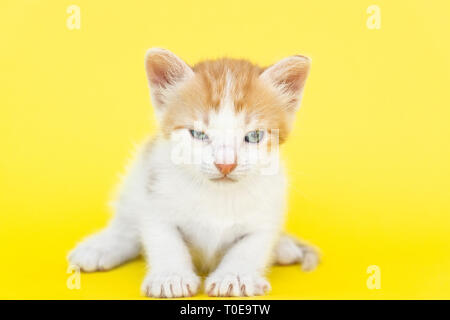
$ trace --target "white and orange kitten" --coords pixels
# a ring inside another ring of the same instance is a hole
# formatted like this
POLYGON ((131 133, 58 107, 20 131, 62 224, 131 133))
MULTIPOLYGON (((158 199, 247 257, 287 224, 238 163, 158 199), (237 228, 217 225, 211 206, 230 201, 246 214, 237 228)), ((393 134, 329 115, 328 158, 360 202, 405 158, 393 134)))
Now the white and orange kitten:
POLYGON ((282 233, 283 217, 285 212, 286 180, 279 161, 278 144, 286 140, 299 105, 310 66, 310 60, 303 56, 288 57, 267 68, 261 68, 245 60, 223 59, 202 62, 191 67, 168 50, 153 48, 148 51, 145 63, 152 99, 160 126, 160 133, 141 147, 124 181, 115 205, 115 215, 108 227, 79 244, 69 255, 70 263, 78 266, 84 271, 108 270, 138 256, 142 251, 148 260, 149 271, 142 285, 143 294, 153 297, 183 297, 195 295, 200 285, 200 275, 210 272, 205 281, 204 291, 211 296, 243 296, 262 295, 271 289, 263 274, 271 263, 285 264, 302 263, 303 270, 311 270, 316 266, 318 259, 316 252, 310 247, 282 233))

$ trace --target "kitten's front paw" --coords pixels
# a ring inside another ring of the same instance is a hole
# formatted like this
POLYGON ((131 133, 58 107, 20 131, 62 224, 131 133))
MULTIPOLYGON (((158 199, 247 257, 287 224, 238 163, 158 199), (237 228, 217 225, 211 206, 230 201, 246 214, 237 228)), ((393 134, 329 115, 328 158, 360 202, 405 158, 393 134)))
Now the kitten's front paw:
POLYGON ((238 296, 248 296, 263 295, 271 289, 269 282, 259 275, 251 275, 233 274, 227 273, 229 274, 212 274, 206 279, 205 286, 205 292, 210 296, 219 296, 223 297, 238 296))
POLYGON ((141 288, 142 294, 149 297, 162 298, 168 298, 189 297, 195 295, 198 289, 200 283, 200 279, 195 273, 152 273, 150 270, 150 274, 146 276, 141 288))

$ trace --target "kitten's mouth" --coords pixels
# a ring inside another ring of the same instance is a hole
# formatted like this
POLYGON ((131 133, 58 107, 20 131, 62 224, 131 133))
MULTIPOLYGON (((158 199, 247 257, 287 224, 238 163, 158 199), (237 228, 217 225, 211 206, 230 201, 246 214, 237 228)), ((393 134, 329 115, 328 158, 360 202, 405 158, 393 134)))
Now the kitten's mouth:
POLYGON ((221 176, 223 177, 216 178, 212 178, 209 180, 216 182, 237 182, 237 180, 230 178, 227 176, 221 176))

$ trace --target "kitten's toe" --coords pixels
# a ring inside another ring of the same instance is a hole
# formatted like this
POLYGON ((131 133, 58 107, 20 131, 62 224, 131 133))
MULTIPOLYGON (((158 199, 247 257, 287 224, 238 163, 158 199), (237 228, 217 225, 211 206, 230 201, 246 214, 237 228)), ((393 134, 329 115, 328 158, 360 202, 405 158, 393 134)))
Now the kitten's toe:
POLYGON ((303 257, 300 262, 302 270, 306 272, 312 271, 316 269, 320 261, 320 259, 319 255, 317 251, 308 247, 308 249, 304 250, 303 255, 303 257))
POLYGON ((207 279, 205 283, 205 292, 210 296, 222 297, 239 296, 253 296, 266 294, 271 288, 269 282, 259 275, 225 274, 212 274, 207 279))
POLYGON ((145 279, 141 288, 142 294, 149 297, 160 298, 169 298, 190 297, 196 294, 200 283, 199 277, 193 273, 188 273, 184 274, 180 273, 154 273, 150 273, 145 279))
POLYGON ((311 271, 315 269, 319 263, 320 259, 319 253, 317 249, 307 244, 301 242, 290 236, 284 235, 280 239, 275 249, 275 263, 281 265, 288 265, 300 263, 303 271, 311 271))

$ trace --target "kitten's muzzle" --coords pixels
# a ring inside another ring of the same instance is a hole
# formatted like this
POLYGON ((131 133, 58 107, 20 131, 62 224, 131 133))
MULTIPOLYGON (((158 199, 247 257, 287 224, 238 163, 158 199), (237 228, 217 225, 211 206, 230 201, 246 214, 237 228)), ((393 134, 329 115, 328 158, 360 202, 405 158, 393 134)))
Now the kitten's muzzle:
POLYGON ((237 164, 237 156, 236 151, 233 146, 228 145, 224 144, 225 145, 220 145, 216 147, 215 152, 215 159, 214 164, 220 173, 221 173, 225 176, 232 172, 236 168, 237 164))

